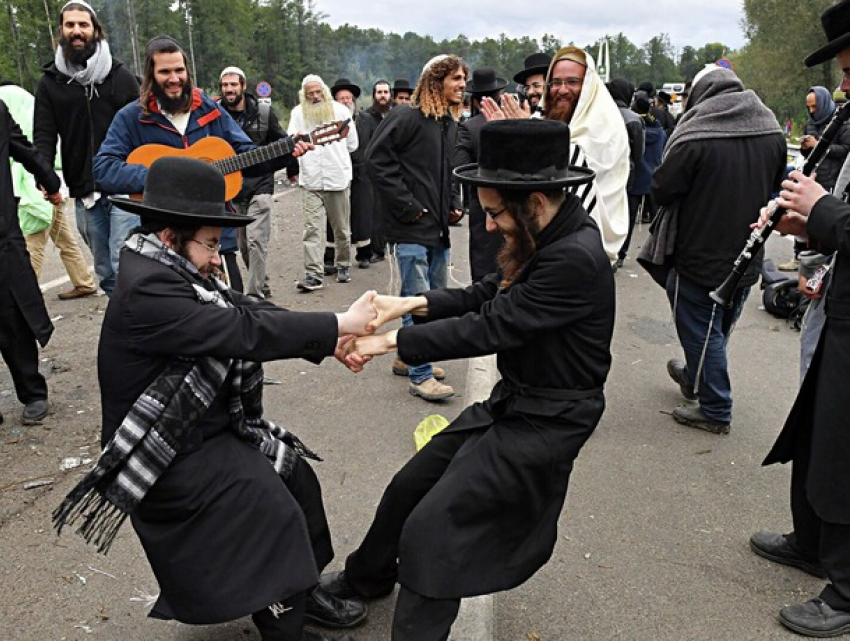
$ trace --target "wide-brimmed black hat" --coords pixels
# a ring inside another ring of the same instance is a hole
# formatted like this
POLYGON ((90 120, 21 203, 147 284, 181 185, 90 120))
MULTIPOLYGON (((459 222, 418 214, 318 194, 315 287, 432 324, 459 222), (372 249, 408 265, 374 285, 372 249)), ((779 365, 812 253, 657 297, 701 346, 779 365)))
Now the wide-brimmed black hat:
POLYGON ((850 0, 842 0, 842 1, 826 9, 821 15, 822 26, 828 40, 828 43, 810 54, 804 61, 808 68, 822 63, 830 59, 842 50, 850 46, 850 0))
POLYGON ((225 206, 225 181, 222 172, 212 164, 193 158, 177 156, 164 156, 153 162, 148 171, 142 201, 120 197, 110 197, 111 201, 126 211, 140 215, 142 222, 156 221, 179 227, 211 226, 216 227, 241 227, 249 224, 255 218, 232 213, 225 206))
POLYGON ((489 67, 483 67, 473 71, 471 80, 466 86, 466 93, 475 94, 489 93, 500 90, 506 87, 508 83, 504 78, 497 77, 494 69, 489 67))
POLYGON ((351 92, 355 99, 360 97, 361 91, 360 87, 354 84, 347 78, 340 78, 335 81, 334 85, 329 88, 333 98, 336 98, 336 93, 341 90, 347 90, 351 92))
POLYGON ((516 74, 512 79, 519 84, 524 84, 527 78, 532 75, 541 74, 546 75, 548 71, 551 60, 551 56, 545 53, 535 53, 526 57, 524 61, 525 68, 516 74))
POLYGON ((400 91, 404 92, 413 93, 413 89, 410 83, 407 79, 399 78, 394 81, 392 88, 392 94, 395 96, 396 93, 400 91))
POLYGON ((570 151, 570 128, 561 121, 534 119, 519 119, 515 120, 499 120, 488 122, 481 128, 479 162, 458 167, 454 171, 455 177, 462 182, 478 186, 517 190, 545 190, 588 183, 596 176, 591 169, 569 165, 570 151))

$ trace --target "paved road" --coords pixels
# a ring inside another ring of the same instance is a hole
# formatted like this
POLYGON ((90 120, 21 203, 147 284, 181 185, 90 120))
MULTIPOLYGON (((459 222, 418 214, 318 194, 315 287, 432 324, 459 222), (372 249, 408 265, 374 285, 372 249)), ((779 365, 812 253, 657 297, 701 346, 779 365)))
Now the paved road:
MULTIPOLYGON (((577 461, 552 561, 524 586, 495 597, 495 641, 749 639, 789 639, 774 618, 779 606, 815 594, 821 583, 793 570, 775 567, 749 553, 745 540, 755 528, 787 529, 788 469, 759 467, 793 399, 796 383, 798 335, 759 309, 753 296, 730 345, 736 404, 732 435, 719 437, 677 426, 668 414, 681 400, 665 372, 666 359, 679 354, 664 294, 631 260, 617 276, 618 315, 607 411, 599 428, 577 461)), ((65 457, 91 458, 98 452, 99 404, 95 367, 96 344, 106 298, 58 302, 55 287, 44 294, 58 330, 43 355, 54 411, 44 427, 22 428, 7 372, 0 364, 0 409, 8 417, 0 435, 0 639, 109 639, 179 641, 258 639, 248 619, 219 626, 195 627, 146 619, 143 598, 158 591, 132 528, 124 528, 108 557, 98 555, 70 532, 58 539, 49 528, 49 513, 85 469, 59 470, 65 457), (51 477, 54 484, 24 491, 24 480, 51 477)), ((297 433, 326 459, 318 467, 337 550, 336 568, 362 537, 384 486, 413 451, 412 429, 429 413, 455 417, 467 402, 466 361, 442 363, 459 396, 441 405, 430 405, 407 394, 405 381, 391 374, 387 357, 355 377, 331 360, 317 366, 301 361, 269 363, 266 375, 283 383, 266 389, 267 413, 297 433)), ((365 288, 387 291, 393 280, 387 263, 352 272, 353 282, 304 295, 294 289, 301 272, 299 191, 287 190, 278 197, 271 261, 274 302, 298 310, 341 310, 365 288)), ((373 603, 368 624, 355 633, 359 641, 388 640, 392 597, 373 603)), ((466 227, 455 228, 454 277, 463 283, 466 273, 466 227)), ((781 261, 790 255, 790 241, 773 239, 768 252, 781 261)), ((57 256, 49 254, 43 283, 63 276, 57 256)))

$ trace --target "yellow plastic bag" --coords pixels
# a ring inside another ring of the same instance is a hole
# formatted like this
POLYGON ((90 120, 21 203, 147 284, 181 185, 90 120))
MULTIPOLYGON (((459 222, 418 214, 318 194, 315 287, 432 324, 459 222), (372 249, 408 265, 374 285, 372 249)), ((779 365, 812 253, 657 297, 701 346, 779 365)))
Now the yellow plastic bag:
POLYGON ((444 429, 449 425, 449 421, 444 417, 440 415, 430 415, 421 421, 415 429, 414 434, 415 445, 417 451, 421 450, 431 439, 435 435, 444 429))

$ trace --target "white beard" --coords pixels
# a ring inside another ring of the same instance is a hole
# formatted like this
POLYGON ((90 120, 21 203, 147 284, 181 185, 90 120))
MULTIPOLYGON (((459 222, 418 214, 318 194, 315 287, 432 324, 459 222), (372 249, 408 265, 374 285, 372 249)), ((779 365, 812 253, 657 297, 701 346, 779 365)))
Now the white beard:
POLYGON ((305 123, 311 129, 323 124, 331 123, 334 119, 333 101, 324 100, 320 103, 316 104, 306 100, 301 104, 305 123))

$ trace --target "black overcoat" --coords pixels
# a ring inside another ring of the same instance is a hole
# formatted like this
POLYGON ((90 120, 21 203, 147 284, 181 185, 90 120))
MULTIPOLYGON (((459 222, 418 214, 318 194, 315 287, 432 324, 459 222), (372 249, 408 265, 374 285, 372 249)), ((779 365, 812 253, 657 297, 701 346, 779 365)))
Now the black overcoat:
MULTIPOLYGON (((236 437, 229 427, 227 390, 221 391, 197 426, 188 435, 179 454, 143 500, 131 518, 162 590, 151 615, 195 624, 216 623, 242 617, 317 584, 317 572, 333 555, 329 539, 312 550, 307 522, 316 517, 324 524, 324 515, 304 514, 291 492, 259 450, 236 437)), ((337 338, 337 321, 333 313, 295 313, 234 294, 235 309, 199 304, 189 283, 166 266, 124 249, 120 259, 119 279, 103 320, 98 356, 103 415, 103 443, 109 440, 137 398, 175 355, 247 359, 255 361, 300 357, 316 361, 333 353, 337 338)), ((308 444, 310 435, 300 434, 308 444)))
POLYGON ((825 307, 826 320, 815 355, 783 429, 765 461, 765 465, 792 460, 799 449, 810 447, 810 460, 805 485, 808 498, 818 517, 827 522, 850 525, 850 431, 847 418, 850 414, 850 398, 843 390, 843 385, 850 377, 850 206, 832 196, 825 196, 817 202, 808 219, 807 230, 811 242, 823 253, 838 252, 825 307))
POLYGON ((418 593, 433 598, 458 598, 508 589, 525 581, 550 558, 557 538, 557 526, 575 457, 600 420, 604 407, 603 387, 611 364, 610 345, 614 322, 614 280, 596 225, 573 196, 538 237, 538 250, 520 279, 508 289, 499 290, 496 273, 463 290, 446 289, 427 292, 429 322, 398 331, 399 356, 410 364, 496 353, 501 379, 487 400, 466 408, 445 432, 467 431, 470 435, 440 478, 407 518, 400 541, 399 582, 418 593))
POLYGON ((19 308, 36 338, 42 346, 46 345, 52 333, 53 329, 26 247, 20 228, 9 163, 10 159, 17 161, 51 194, 59 191, 61 182, 48 162, 41 157, 11 117, 5 103, 0 99, 0 302, 0 314, 8 314, 11 304, 19 308))
POLYGON ((371 239, 374 217, 380 214, 376 206, 376 199, 371 181, 366 168, 364 159, 365 151, 371 139, 381 120, 380 115, 373 115, 372 110, 363 110, 356 115, 355 122, 359 142, 358 149, 351 154, 352 168, 352 177, 350 198, 351 202, 351 242, 355 243, 371 239))

